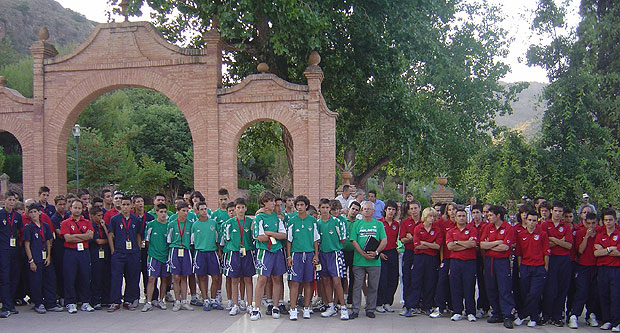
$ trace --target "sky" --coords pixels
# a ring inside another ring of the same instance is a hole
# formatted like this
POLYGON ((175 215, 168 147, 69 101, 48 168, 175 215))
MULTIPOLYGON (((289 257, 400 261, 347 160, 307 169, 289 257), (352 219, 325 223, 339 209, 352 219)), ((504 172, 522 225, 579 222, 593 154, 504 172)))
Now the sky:
MULTIPOLYGON (((529 29, 533 18, 533 11, 535 10, 538 0, 488 0, 490 3, 502 6, 505 18, 502 26, 508 33, 509 38, 513 39, 508 55, 503 61, 511 66, 511 72, 502 80, 508 82, 527 81, 548 82, 545 71, 540 67, 530 67, 525 64, 525 54, 529 45, 537 42, 542 39, 529 29)), ((64 8, 69 8, 84 15, 88 19, 98 22, 107 22, 107 17, 105 14, 108 5, 106 0, 57 0, 64 8)), ((572 26, 576 26, 579 20, 577 9, 578 11, 579 0, 564 0, 569 2, 569 9, 567 17, 567 22, 572 26)), ((149 20, 148 13, 145 13, 142 18, 134 17, 130 18, 131 21, 145 20, 149 20)))

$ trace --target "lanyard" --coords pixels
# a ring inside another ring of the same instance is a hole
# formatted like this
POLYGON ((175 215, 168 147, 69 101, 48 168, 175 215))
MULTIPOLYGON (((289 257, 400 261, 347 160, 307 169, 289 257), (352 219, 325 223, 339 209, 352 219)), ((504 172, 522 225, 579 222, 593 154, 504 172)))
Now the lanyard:
POLYGON ((182 230, 181 232, 180 222, 177 217, 177 221, 178 229, 180 233, 180 244, 182 248, 183 246, 183 237, 185 233, 185 230, 187 221, 184 221, 184 225, 182 230))
POLYGON ((124 218, 125 217, 121 215, 121 218, 123 225, 125 228, 126 239, 129 241, 129 226, 131 225, 130 220, 131 222, 131 218, 130 217, 129 221, 124 218))
POLYGON ((72 218, 75 225, 77 229, 78 233, 81 233, 79 224, 77 223, 80 221, 76 220, 72 215, 71 219, 72 218))
POLYGON ((144 213, 144 215, 142 217, 142 228, 143 232, 145 230, 146 222, 146 214, 148 213, 144 213))
POLYGON ((39 233, 41 236, 42 246, 43 244, 42 250, 45 251, 47 249, 45 245, 45 238, 43 222, 39 222, 40 226, 39 227, 39 233))
MULTIPOLYGON (((103 236, 103 227, 100 225, 98 225, 99 240, 100 239, 104 239, 103 236)), ((98 246, 101 248, 104 246, 101 244, 98 246)))
POLYGON ((242 225, 237 217, 237 220, 238 226, 240 229, 240 236, 241 234, 240 241, 240 245, 243 246, 244 230, 245 222, 245 218, 244 216, 243 223, 242 225))
POLYGON ((13 227, 14 223, 15 213, 13 210, 10 214, 10 219, 8 216, 7 219, 8 220, 10 227, 10 235, 12 238, 13 234, 13 227))

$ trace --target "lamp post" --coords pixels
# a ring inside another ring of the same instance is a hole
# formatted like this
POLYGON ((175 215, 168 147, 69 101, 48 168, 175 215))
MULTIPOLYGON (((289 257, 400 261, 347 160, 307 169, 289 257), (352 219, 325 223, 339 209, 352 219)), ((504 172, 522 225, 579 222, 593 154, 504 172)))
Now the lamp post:
POLYGON ((72 130, 72 133, 75 139, 75 164, 76 186, 76 193, 80 192, 79 191, 79 158, 78 160, 79 154, 79 146, 80 130, 80 126, 77 124, 75 124, 72 130))

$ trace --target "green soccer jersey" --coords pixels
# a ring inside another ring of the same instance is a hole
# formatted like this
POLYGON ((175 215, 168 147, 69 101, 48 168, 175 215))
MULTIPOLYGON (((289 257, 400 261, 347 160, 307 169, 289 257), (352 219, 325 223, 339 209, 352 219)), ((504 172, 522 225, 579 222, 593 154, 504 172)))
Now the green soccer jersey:
POLYGON ((210 215, 211 217, 212 218, 218 222, 218 224, 222 224, 222 223, 227 221, 229 218, 227 210, 219 209, 218 209, 210 215))
POLYGON ((252 224, 253 237, 256 241, 256 249, 263 249, 272 252, 276 252, 282 248, 282 242, 270 240, 266 242, 262 242, 258 241, 258 236, 264 235, 265 231, 284 233, 286 233, 286 229, 283 221, 278 217, 276 213, 272 212, 271 214, 261 213, 257 214, 254 221, 253 226, 252 224))
POLYGON ((167 223, 161 223, 156 220, 153 220, 148 222, 146 226, 145 237, 145 241, 148 242, 148 256, 153 258, 163 263, 167 262, 169 247, 167 241, 167 223))
POLYGON ((351 252, 355 250, 352 243, 351 239, 351 235, 353 228, 355 224, 358 220, 356 219, 351 221, 351 220, 346 219, 347 233, 347 237, 344 243, 343 250, 343 251, 347 252, 351 252))
MULTIPOLYGON (((155 212, 155 208, 152 209, 147 212, 147 213, 151 215, 155 219, 157 219, 157 213, 155 212)), ((174 213, 170 212, 172 211, 167 210, 167 215, 169 219, 174 213)))
POLYGON ((346 231, 346 225, 339 219, 332 216, 326 222, 321 219, 317 220, 318 229, 320 236, 321 240, 319 250, 324 253, 331 252, 341 250, 343 249, 342 241, 347 238, 346 231))
POLYGON ((217 223, 213 218, 205 221, 198 221, 193 223, 191 231, 191 242, 196 250, 203 251, 217 251, 218 238, 217 223))
POLYGON ((286 210, 283 210, 282 213, 282 215, 288 217, 286 218, 291 219, 293 217, 298 215, 298 212, 296 211, 294 211, 291 213, 286 212, 286 210))
POLYGON ((189 219, 185 222, 180 222, 175 219, 171 222, 169 218, 169 222, 167 228, 167 240, 171 247, 190 249, 191 241, 191 231, 193 223, 189 219))
POLYGON ((226 252, 240 251, 242 245, 247 250, 255 250, 253 237, 251 228, 252 224, 252 219, 246 216, 244 220, 238 220, 237 217, 232 217, 222 224, 222 230, 224 247, 223 251, 226 252))
MULTIPOLYGON (((355 224, 351 236, 351 240, 357 242, 363 250, 363 248, 367 239, 372 236, 376 238, 379 242, 386 237, 384 227, 382 222, 377 221, 375 218, 370 221, 359 220, 355 224)), ((372 260, 369 260, 363 257, 355 250, 353 264, 355 266, 381 266, 381 261, 378 257, 372 260)))
POLYGON ((294 216, 289 219, 287 227, 287 239, 291 244, 291 253, 300 252, 314 252, 314 243, 320 239, 319 232, 317 228, 317 222, 315 218, 309 215, 302 219, 298 216, 294 216))

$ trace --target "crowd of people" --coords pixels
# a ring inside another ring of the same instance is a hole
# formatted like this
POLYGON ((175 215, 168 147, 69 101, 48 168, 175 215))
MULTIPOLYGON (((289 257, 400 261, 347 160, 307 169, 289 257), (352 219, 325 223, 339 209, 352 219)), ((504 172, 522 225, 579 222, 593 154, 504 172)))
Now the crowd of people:
POLYGON ((311 317, 313 313, 325 317, 338 316, 343 320, 356 319, 362 310, 368 318, 375 318, 375 312, 393 312, 396 290, 401 283, 403 305, 400 316, 424 315, 471 321, 487 317, 488 323, 503 323, 504 327, 548 325, 578 327, 582 314, 587 325, 620 332, 620 242, 615 209, 603 209, 598 215, 593 204, 579 206, 577 218, 561 201, 548 201, 542 198, 520 204, 515 219, 508 218, 505 207, 488 204, 437 203, 425 208, 408 193, 404 202, 380 201, 375 191, 352 193, 348 185, 336 199, 322 198, 313 205, 305 195, 277 197, 268 190, 259 195, 260 208, 253 217, 245 216, 248 206, 244 197, 231 200, 227 189, 218 190, 219 208, 212 212, 200 191, 193 191, 174 199, 174 212, 168 210, 166 195, 159 193, 152 198, 153 210, 145 211, 145 197, 105 189, 92 200, 88 191, 56 196, 50 204, 50 189, 42 186, 38 198, 21 201, 15 193, 9 192, 0 211, 0 291, 3 319, 19 312, 14 306, 29 303, 37 313, 106 310, 110 312, 140 308, 140 278, 143 282, 145 301, 140 310, 146 313, 154 308, 178 310, 226 310, 232 316, 247 312, 253 322, 265 314, 277 318, 285 314, 292 320, 311 317), (285 305, 284 276, 289 286, 289 306, 285 305))

